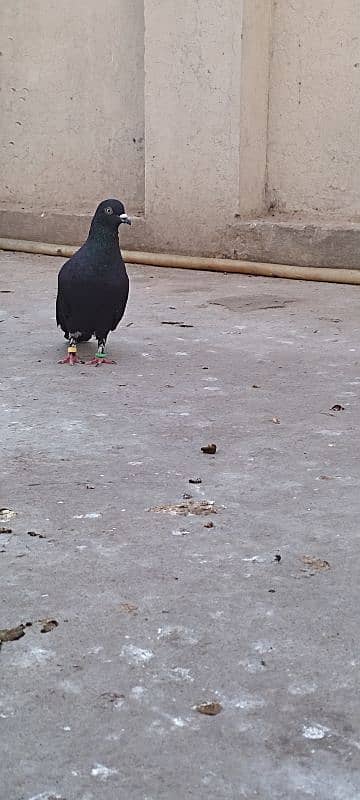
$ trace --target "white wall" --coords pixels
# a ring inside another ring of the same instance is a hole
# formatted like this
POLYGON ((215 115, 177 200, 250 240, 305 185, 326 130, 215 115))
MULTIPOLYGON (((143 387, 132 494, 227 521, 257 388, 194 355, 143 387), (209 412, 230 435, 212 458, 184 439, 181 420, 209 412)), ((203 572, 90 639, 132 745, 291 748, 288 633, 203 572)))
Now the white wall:
POLYGON ((0 60, 1 82, 0 169, 1 175, 0 202, 3 207, 36 211, 45 209, 76 214, 91 211, 98 199, 108 195, 125 196, 130 211, 142 213, 144 205, 144 78, 143 58, 144 40, 143 0, 30 0, 0 0, 1 55, 0 60))
POLYGON ((270 110, 268 140, 268 182, 269 197, 281 211, 292 211, 322 213, 335 212, 352 219, 360 214, 360 0, 302 0, 298 3, 287 0, 275 0, 273 14, 272 54, 270 84, 270 110))

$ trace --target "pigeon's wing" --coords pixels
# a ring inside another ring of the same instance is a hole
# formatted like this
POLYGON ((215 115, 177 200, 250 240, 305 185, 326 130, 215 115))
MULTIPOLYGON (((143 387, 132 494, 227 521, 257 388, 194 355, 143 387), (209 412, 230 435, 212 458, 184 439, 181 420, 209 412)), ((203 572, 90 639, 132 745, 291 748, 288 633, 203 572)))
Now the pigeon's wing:
POLYGON ((124 276, 121 283, 121 290, 118 292, 114 306, 112 326, 111 324, 111 330, 114 331, 121 320, 124 314, 126 307, 128 298, 129 290, 129 282, 126 274, 126 277, 124 276))
POLYGON ((67 289, 66 273, 63 267, 60 271, 58 278, 58 289, 56 301, 56 320, 58 327, 59 325, 67 336, 70 328, 70 322, 71 310, 69 300, 70 295, 67 289))
POLYGON ((85 309, 82 300, 84 278, 82 268, 84 245, 80 250, 65 263, 60 270, 58 277, 58 289, 56 305, 56 314, 57 324, 60 325, 64 332, 83 331, 87 330, 86 323, 82 318, 85 309))

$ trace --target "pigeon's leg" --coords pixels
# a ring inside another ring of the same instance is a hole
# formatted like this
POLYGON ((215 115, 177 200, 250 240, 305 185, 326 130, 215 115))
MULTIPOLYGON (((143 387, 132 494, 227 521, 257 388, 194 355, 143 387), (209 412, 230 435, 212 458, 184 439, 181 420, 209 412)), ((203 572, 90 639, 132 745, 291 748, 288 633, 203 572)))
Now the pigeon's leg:
POLYGON ((89 365, 98 366, 104 364, 112 364, 116 363, 115 361, 106 357, 105 349, 106 341, 106 337, 98 339, 98 349, 96 355, 86 364, 89 365))
POLYGON ((75 337, 71 336, 70 337, 68 348, 68 355, 59 361, 58 363, 62 364, 66 364, 73 365, 79 363, 85 363, 80 359, 78 358, 77 353, 77 349, 75 337))

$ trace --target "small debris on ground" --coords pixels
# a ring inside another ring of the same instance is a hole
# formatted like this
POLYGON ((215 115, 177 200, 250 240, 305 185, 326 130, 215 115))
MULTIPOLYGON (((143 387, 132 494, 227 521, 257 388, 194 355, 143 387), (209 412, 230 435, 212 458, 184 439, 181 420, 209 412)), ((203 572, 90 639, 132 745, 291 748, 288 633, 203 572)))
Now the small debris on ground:
POLYGON ((344 406, 338 403, 335 403, 331 408, 332 411, 341 411, 345 410, 344 406))
POLYGON ((6 508, 0 508, 0 522, 7 522, 11 519, 16 516, 16 512, 10 509, 6 508))
POLYGON ((274 562, 275 561, 279 563, 281 561, 282 557, 280 554, 275 554, 274 558, 274 562))
POLYGON ((307 566, 305 567, 318 571, 331 569, 330 563, 328 561, 315 557, 305 555, 301 557, 302 562, 307 566))
POLYGON ((189 493, 184 493, 183 495, 183 499, 187 500, 192 499, 192 495, 189 493))
POLYGON ((280 424, 280 419, 278 417, 274 416, 272 419, 272 423, 276 424, 280 424))
POLYGON ((131 614, 137 611, 138 611, 138 606, 132 603, 129 603, 125 602, 120 604, 120 610, 127 613, 131 614))
POLYGON ((0 527, 0 534, 11 534, 12 532, 12 528, 0 527))
POLYGON ((57 627, 59 623, 54 619, 46 619, 42 620, 39 620, 42 625, 40 633, 46 633, 50 632, 57 627))
POLYGON ((0 629, 0 644, 4 642, 14 641, 22 638, 25 634, 25 628, 24 624, 20 624, 20 625, 14 628, 4 629, 0 629))
POLYGON ((333 480, 333 476, 325 475, 321 475, 319 476, 320 480, 333 480))
POLYGON ((37 533, 34 531, 28 531, 27 534, 28 535, 32 537, 35 537, 43 539, 47 538, 42 534, 38 533, 37 533))
POLYGON ((110 704, 116 706, 122 705, 122 701, 125 699, 125 695, 123 693, 111 692, 104 692, 99 696, 99 700, 106 704, 110 704))
POLYGON ((210 454, 212 455, 216 453, 217 449, 217 447, 215 443, 211 443, 207 445, 202 447, 201 446, 201 451, 206 454, 210 454))
POLYGON ((275 593, 276 590, 273 588, 271 588, 267 591, 270 593, 275 593))
POLYGON ((221 712, 223 707, 220 703, 216 702, 205 702, 195 706, 195 710, 204 715, 213 716, 217 715, 221 712))
POLYGON ((262 388, 258 385, 256 384, 255 384, 253 384, 251 388, 258 389, 262 388))
POLYGON ((164 325, 177 326, 181 328, 193 328, 193 325, 191 324, 187 324, 182 322, 176 321, 162 321, 161 324, 164 325))
POLYGON ((210 521, 204 524, 205 529, 206 528, 212 528, 214 527, 214 523, 211 521, 210 521))
POLYGON ((147 510, 157 513, 169 513, 175 515, 181 515, 185 516, 190 515, 204 515, 215 514, 217 513, 217 509, 213 501, 201 500, 203 501, 197 501, 190 499, 180 503, 170 504, 166 504, 153 507, 147 510))
POLYGON ((200 477, 196 477, 194 478, 190 478, 189 481, 190 484, 200 484, 202 483, 202 479, 200 477))

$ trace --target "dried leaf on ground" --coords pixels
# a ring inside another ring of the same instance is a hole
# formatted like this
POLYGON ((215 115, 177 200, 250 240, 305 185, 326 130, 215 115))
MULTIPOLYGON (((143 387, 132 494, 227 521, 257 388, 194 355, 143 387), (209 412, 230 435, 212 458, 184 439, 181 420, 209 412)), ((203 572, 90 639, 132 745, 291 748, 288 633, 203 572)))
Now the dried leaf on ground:
POLYGON ((195 708, 199 713, 210 716, 214 716, 218 714, 222 711, 222 705, 217 702, 206 702, 198 705, 195 708))
POLYGON ((217 513, 217 509, 213 501, 204 500, 200 501, 189 499, 179 503, 171 504, 166 504, 153 507, 147 510, 157 513, 163 512, 164 513, 169 513, 173 515, 181 515, 185 516, 190 515, 204 515, 215 514, 217 513))
POLYGON ((320 475, 320 480, 333 480, 333 477, 328 475, 320 475))
POLYGON ((206 454, 215 454, 217 450, 217 447, 215 443, 211 443, 207 445, 202 447, 201 446, 201 451, 206 454))
POLYGON ((0 629, 0 643, 5 642, 13 641, 17 640, 21 638, 25 635, 25 625, 21 624, 14 628, 4 629, 0 629))
POLYGON ((44 620, 39 620, 42 625, 40 633, 46 633, 50 632, 57 627, 58 627, 59 623, 54 619, 42 619, 44 620))
POLYGON ((306 555, 302 555, 301 559, 306 566, 311 569, 318 571, 331 569, 330 563, 327 561, 319 558, 306 555))
POLYGON ((138 606, 134 605, 136 604, 128 603, 125 602, 120 604, 120 610, 130 614, 135 612, 138 610, 138 606))

